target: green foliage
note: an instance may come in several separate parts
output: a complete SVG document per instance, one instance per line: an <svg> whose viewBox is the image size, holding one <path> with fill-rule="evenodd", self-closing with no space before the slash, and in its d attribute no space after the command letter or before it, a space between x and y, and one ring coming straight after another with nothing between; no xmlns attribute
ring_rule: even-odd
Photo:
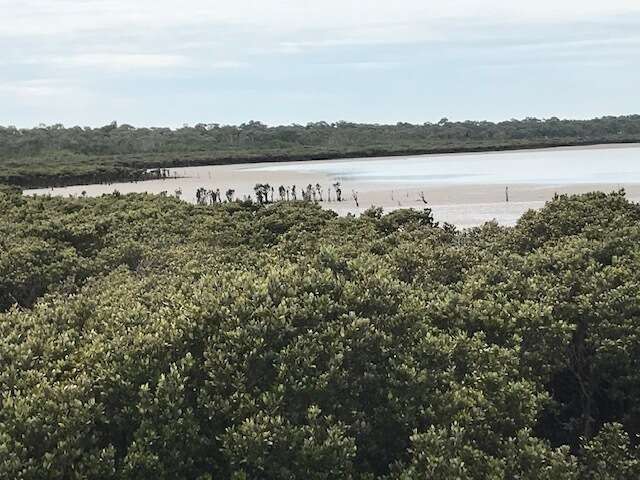
<svg viewBox="0 0 640 480"><path fill-rule="evenodd" d="M582 461L582 473L581 478L585 480L618 480L640 478L640 453L637 446L630 447L628 435L620 424L606 424L598 435L584 446L584 451Z"/></svg>
<svg viewBox="0 0 640 480"><path fill-rule="evenodd" d="M445 119L435 124L414 125L407 123L392 125L317 122L308 124L270 127L254 121L237 126L204 124L172 130L168 128L138 128L114 123L100 128L80 127L65 128L61 125L43 126L31 129L18 129L14 127L0 127L0 182L28 187L135 180L166 175L166 169L173 167L271 161L310 160L337 158L496 150L605 143L640 142L640 115L616 117L604 117L586 121L530 118L495 123L471 121L451 122Z"/></svg>
<svg viewBox="0 0 640 480"><path fill-rule="evenodd" d="M640 207L627 201L623 192L557 198L540 211L526 213L513 229L490 224L463 233L435 223L430 212L371 210L361 217L339 217L307 201L263 205L234 202L195 206L167 197L147 195L109 195L92 199L27 198L5 189L0 194L0 450L0 478L235 479L347 478L360 479L632 479L640 476L640 222Z"/></svg>

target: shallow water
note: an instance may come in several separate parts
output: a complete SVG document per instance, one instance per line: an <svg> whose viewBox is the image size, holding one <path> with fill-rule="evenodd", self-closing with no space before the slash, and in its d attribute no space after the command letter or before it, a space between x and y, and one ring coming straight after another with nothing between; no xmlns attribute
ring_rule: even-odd
<svg viewBox="0 0 640 480"><path fill-rule="evenodd" d="M520 183L539 184L622 183L640 183L640 144L603 147L573 148L562 148L518 151L374 158L330 161L251 167L254 171L322 173L346 181L351 181L400 184L432 184L437 183L460 184L516 184Z"/></svg>
<svg viewBox="0 0 640 480"><path fill-rule="evenodd" d="M623 187L629 189L631 199L640 199L640 144L461 154L432 155L294 162L175 168L170 170L172 178L139 182L87 185L45 189L27 190L24 194L79 195L97 196L117 190L122 193L139 192L178 194L187 201L195 202L197 189L203 187L212 190L219 189L223 196L226 189L233 189L235 199L254 194L253 188L256 183L268 183L275 187L276 198L279 185L289 186L296 185L299 193L307 184L320 184L323 191L323 205L342 214L359 212L373 205L382 206L387 210L397 208L425 208L425 198L438 220L466 227L494 219L503 224L513 224L522 213L530 208L539 208L556 193L573 193L598 189L614 190ZM336 204L334 190L332 202L327 202L327 192L337 180L341 183L344 201ZM512 200L506 203L506 187ZM354 197L358 196L358 207Z"/></svg>

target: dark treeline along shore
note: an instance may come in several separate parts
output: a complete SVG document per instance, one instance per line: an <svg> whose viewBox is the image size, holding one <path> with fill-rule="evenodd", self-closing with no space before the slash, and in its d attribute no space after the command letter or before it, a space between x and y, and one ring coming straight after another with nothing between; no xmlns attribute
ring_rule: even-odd
<svg viewBox="0 0 640 480"><path fill-rule="evenodd" d="M56 125L27 129L0 126L0 183L29 187L41 187L147 179L159 176L164 169L172 167L273 161L289 161L319 159L433 153L445 153L618 143L640 142L640 116L606 117L589 120L534 119L514 120L496 123L471 121L453 123L444 118L441 122L418 125L400 123L393 125L359 124L345 122L269 127L256 121L236 126L204 124L174 130L167 128L138 128L114 123L100 128L65 127Z"/></svg>
<svg viewBox="0 0 640 480"><path fill-rule="evenodd" d="M464 232L435 222L430 210L398 210L388 214L374 208L359 216L341 217L316 205L308 188L305 201L278 201L279 192L258 184L255 195L270 202L229 201L192 205L167 195L111 194L96 198L27 197L14 187L0 190L0 479L210 480L214 479L495 480L629 480L640 478L640 205L629 202L623 192L556 197L541 210L525 213L514 228L490 223Z"/></svg>

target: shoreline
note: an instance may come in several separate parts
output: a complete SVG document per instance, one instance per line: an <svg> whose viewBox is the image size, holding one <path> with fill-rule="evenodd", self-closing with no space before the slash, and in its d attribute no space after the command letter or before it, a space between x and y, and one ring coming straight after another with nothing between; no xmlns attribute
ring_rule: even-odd
<svg viewBox="0 0 640 480"><path fill-rule="evenodd" d="M487 222L495 221L504 226L514 225L519 218L528 210L541 208L557 194L578 194L596 191L611 192L624 188L630 201L640 202L640 183L615 184L609 183L559 185L525 184L511 185L509 189L510 202L505 202L504 185L492 184L439 185L428 188L410 187L406 188L361 190L358 194L358 207L352 197L351 189L344 191L342 202L326 201L318 202L321 207L336 212L339 216L358 215L372 207L382 207L385 213L400 209L431 209L435 220L441 223L447 222L459 228L468 228L481 225ZM161 192L163 180L159 180L153 189L142 189L138 188L142 182L127 184L128 189L113 183L110 188L86 192L91 197L111 193L116 190L123 194L147 192L156 194ZM62 196L70 195L79 197L84 186L64 187L65 192L56 194ZM180 198L190 203L196 203L185 188L185 194ZM37 195L51 195L50 189L45 189ZM420 199L422 192L427 203ZM169 190L168 195L175 194Z"/></svg>
<svg viewBox="0 0 640 480"><path fill-rule="evenodd" d="M640 139L620 139L610 142L601 139L570 142L535 142L519 145L501 145L458 147L438 147L414 149L388 149L357 150L341 152L328 152L289 154L272 153L266 152L237 157L232 155L215 158L206 157L206 152L183 152L184 156L202 154L203 158L176 158L162 162L150 160L141 162L137 167L123 172L122 177L102 178L92 173L92 178L82 175L65 174L62 181L47 182L47 176L34 175L31 183L27 180L11 181L5 178L5 183L16 186L24 190L55 187L66 187L84 185L119 183L126 181L139 182L157 180L146 175L149 170L204 167L235 166L265 164L306 163L324 161L351 161L367 159L389 159L407 157L437 157L455 155L471 155L563 150L572 149L581 149L632 148L640 145ZM113 156L96 156L95 159L109 159Z"/></svg>
<svg viewBox="0 0 640 480"><path fill-rule="evenodd" d="M176 167L169 170L179 169L236 166L240 167L245 166L245 170L262 171L257 165L262 165L265 167L272 167L283 166L287 164L297 164L301 163L310 164L316 164L326 162L333 162L340 163L364 161L376 161L391 160L399 158L422 158L426 159L435 158L444 158L456 156L479 156L491 154L502 155L533 152L576 151L637 148L635 147L640 147L640 142L628 142L624 143L597 143L586 145L565 145L542 147L523 148L492 150L487 150L416 154L404 155L359 156L309 160L274 161L256 162L250 162L234 164L218 165L197 165L181 167Z"/></svg>
<svg viewBox="0 0 640 480"><path fill-rule="evenodd" d="M197 203L198 190L203 188L208 192L218 192L223 200L228 189L233 199L256 198L254 188L258 184L269 184L272 198L279 199L279 185L286 189L297 186L297 200L302 199L302 190L312 184L322 207L336 211L339 215L358 214L373 206L389 211L401 208L432 209L436 220L464 227L478 225L494 219L505 225L513 224L527 209L541 207L556 194L577 194L595 191L616 191L624 187L631 201L640 201L640 170L635 159L640 153L640 144L626 144L560 147L545 150L556 154L538 153L541 149L513 152L477 153L413 156L403 158L376 157L311 161L302 165L298 162L274 162L255 164L183 167L169 170L170 177L152 180L23 190L24 195L97 196L117 191L123 194L145 192L178 196L189 203ZM335 182L340 182L343 202L336 202ZM610 175L611 171L628 173ZM509 202L505 199L508 186Z"/></svg>

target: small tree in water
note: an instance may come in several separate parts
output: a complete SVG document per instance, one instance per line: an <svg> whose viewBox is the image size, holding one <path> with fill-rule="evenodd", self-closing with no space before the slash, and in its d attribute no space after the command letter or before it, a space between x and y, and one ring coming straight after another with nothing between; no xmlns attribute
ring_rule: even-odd
<svg viewBox="0 0 640 480"><path fill-rule="evenodd" d="M256 184L254 187L254 192L255 192L258 203L261 204L269 203L269 192L272 191L272 187L268 184Z"/></svg>
<svg viewBox="0 0 640 480"><path fill-rule="evenodd" d="M333 184L333 186L336 192L336 200L339 202L343 201L342 200L342 196L341 183L339 182L337 182Z"/></svg>
<svg viewBox="0 0 640 480"><path fill-rule="evenodd" d="M256 197L257 201L260 205L264 203L263 196L263 188L262 184L257 184L254 186L254 190Z"/></svg>
<svg viewBox="0 0 640 480"><path fill-rule="evenodd" d="M206 189L202 187L201 187L196 190L196 203L199 205L205 205L207 202L207 198L208 194Z"/></svg>

